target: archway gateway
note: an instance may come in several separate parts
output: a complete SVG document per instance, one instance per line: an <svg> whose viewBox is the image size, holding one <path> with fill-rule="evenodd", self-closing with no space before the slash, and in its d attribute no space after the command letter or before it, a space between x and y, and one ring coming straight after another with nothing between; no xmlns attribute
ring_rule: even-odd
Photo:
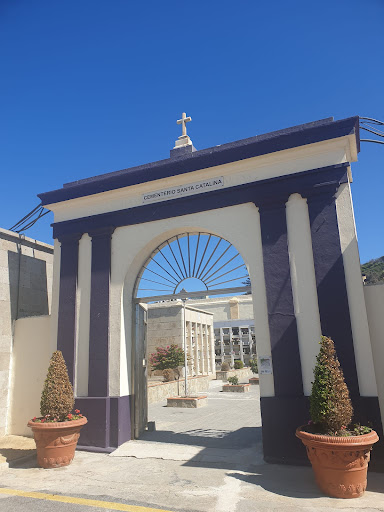
<svg viewBox="0 0 384 512"><path fill-rule="evenodd" d="M294 435L295 426L307 420L312 374L320 333L333 337L354 405L357 421L371 421L378 432L382 430L359 262L350 189L350 162L356 161L359 148L358 117L337 121L327 119L195 152L190 141L182 141L172 151L169 159L67 184L61 189L39 195L43 205L54 212L55 264L53 317L54 321L53 345L63 351L76 392L76 404L90 420L81 437L80 445L93 449L109 451L132 438L131 419L133 415L135 366L131 356L134 337L132 316L133 296L136 279L144 262L163 241L186 232L206 232L231 241L244 258L252 281L255 327L260 356L272 357L272 374L261 375L260 382L264 456L267 462L301 463L305 458L304 450Z"/></svg>
<svg viewBox="0 0 384 512"><path fill-rule="evenodd" d="M173 236L163 242L153 251L140 270L134 289L134 309L135 338L133 346L133 358L135 370L134 391L133 438L139 438L146 428L148 420L148 358L150 354L149 349L154 350L160 344L164 347L173 343L183 348L185 356L184 388L188 394L188 376L200 375L200 366L206 370L206 377L215 373L215 369L213 323L209 329L210 333L200 332L192 342L192 323L186 321L186 302L190 299L211 296L251 293L250 279L247 268L240 254L232 244L223 238L210 233L188 231ZM157 321L150 331L151 336L149 341L147 326L151 312ZM182 327L181 332L175 325L175 310L180 310ZM147 311L151 303L161 305L162 309ZM200 326L201 332L208 327ZM166 306L165 313L170 316L165 316L163 306ZM189 331L188 342L185 337ZM187 365L187 357L191 359Z"/></svg>

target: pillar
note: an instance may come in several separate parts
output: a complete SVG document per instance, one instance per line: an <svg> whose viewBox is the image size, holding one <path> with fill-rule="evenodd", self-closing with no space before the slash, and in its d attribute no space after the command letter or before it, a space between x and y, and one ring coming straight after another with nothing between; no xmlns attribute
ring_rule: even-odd
<svg viewBox="0 0 384 512"><path fill-rule="evenodd" d="M108 391L109 342L109 293L110 277L111 255L111 238L114 228L111 227L89 233L92 240L91 288L90 317L89 369L88 396L101 397L108 396Z"/></svg>
<svg viewBox="0 0 384 512"><path fill-rule="evenodd" d="M343 261L336 210L335 195L337 190L335 186L329 186L319 194L308 195L308 203L314 264L322 334L333 339L338 356L350 394L357 396L359 391L351 324Z"/></svg>
<svg viewBox="0 0 384 512"><path fill-rule="evenodd" d="M79 241L82 235L78 233L63 235L58 238L61 243L60 276L59 304L58 315L57 349L61 351L67 365L69 378L72 384L74 384L75 347L76 325L76 298L78 267L78 263Z"/></svg>

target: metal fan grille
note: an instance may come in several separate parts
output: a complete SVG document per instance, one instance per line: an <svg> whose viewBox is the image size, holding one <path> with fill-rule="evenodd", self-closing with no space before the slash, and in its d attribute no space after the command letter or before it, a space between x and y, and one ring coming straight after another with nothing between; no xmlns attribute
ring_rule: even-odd
<svg viewBox="0 0 384 512"><path fill-rule="evenodd" d="M205 293L209 290L217 290L224 287L244 287L244 284L249 282L249 275L241 255L232 244L225 239L212 234L201 232L194 233L188 232L173 237L167 240L155 249L142 268L136 284L136 297L142 297L177 294L183 291L201 291Z"/></svg>

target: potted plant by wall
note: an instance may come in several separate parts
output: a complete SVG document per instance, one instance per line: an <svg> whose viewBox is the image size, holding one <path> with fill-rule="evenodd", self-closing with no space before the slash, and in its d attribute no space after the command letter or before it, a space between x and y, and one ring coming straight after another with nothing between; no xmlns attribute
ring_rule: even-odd
<svg viewBox="0 0 384 512"><path fill-rule="evenodd" d="M254 385L259 383L258 368L258 364L257 357L253 357L255 358L250 359L249 364L251 370L254 375L255 373L255 377L251 377L249 380L249 383Z"/></svg>
<svg viewBox="0 0 384 512"><path fill-rule="evenodd" d="M239 384L239 380L238 376L233 376L228 378L228 383L230 384L224 384L222 390L224 392L245 392L249 391L250 387L250 384Z"/></svg>
<svg viewBox="0 0 384 512"><path fill-rule="evenodd" d="M239 360L235 360L234 362L234 366L235 370L243 369L244 365L243 361Z"/></svg>
<svg viewBox="0 0 384 512"><path fill-rule="evenodd" d="M72 413L74 405L74 394L72 386L69 380L67 368L61 351L55 351L52 356L42 393L40 407L41 417L35 417L28 422L28 426L32 429L37 449L37 460L39 465L44 468L55 468L68 465L73 460L81 428L87 423L87 419L77 410Z"/></svg>
<svg viewBox="0 0 384 512"><path fill-rule="evenodd" d="M308 457L313 467L317 484L324 493L332 497L345 498L355 498L360 496L365 492L367 481L367 471L372 445L378 441L378 434L370 428L358 425L351 425L353 410L347 386L337 357L332 339L322 336L320 344L321 346L314 372L314 379L310 401L310 411L311 419L308 425L299 427L296 431L296 436L301 439L306 448Z"/></svg>
<svg viewBox="0 0 384 512"><path fill-rule="evenodd" d="M184 352L182 348L175 344L171 344L165 348L163 347L156 347L156 351L150 355L150 363L153 370L161 370L166 382L180 378L180 367L184 367Z"/></svg>

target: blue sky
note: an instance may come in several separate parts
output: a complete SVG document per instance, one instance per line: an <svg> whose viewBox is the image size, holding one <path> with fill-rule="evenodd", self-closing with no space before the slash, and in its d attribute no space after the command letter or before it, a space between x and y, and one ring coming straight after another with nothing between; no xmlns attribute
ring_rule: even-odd
<svg viewBox="0 0 384 512"><path fill-rule="evenodd" d="M203 148L330 116L339 119L354 115L384 119L383 79L384 1L378 0L268 1L199 1L134 2L127 0L0 0L0 37L1 69L0 92L0 163L1 181L0 226L8 229L38 203L37 193L58 188L65 182L166 158L180 132L176 122L183 110L193 118L187 129L197 149ZM383 218L384 206L382 189L384 146L363 142L359 162L353 165L353 195L362 262L384 254ZM28 236L51 243L50 213L27 232Z"/></svg>

